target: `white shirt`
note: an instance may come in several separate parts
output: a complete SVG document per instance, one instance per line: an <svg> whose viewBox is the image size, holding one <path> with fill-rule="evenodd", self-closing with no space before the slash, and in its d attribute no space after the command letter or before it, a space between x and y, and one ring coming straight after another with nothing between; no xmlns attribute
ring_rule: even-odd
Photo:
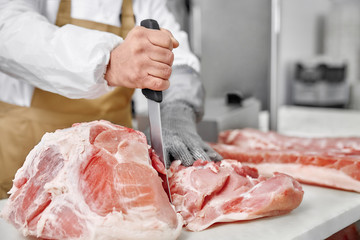
<svg viewBox="0 0 360 240"><path fill-rule="evenodd" d="M71 25L66 25L60 28L54 25L60 0L0 0L0 101L23 106L30 106L34 86L45 90L63 95L70 98L96 98L111 90L103 76L109 60L111 50L123 42L123 39L116 35L109 33L87 29ZM187 34L181 30L179 25L166 7L166 0L133 0L133 6L137 26L142 19L151 18L157 20L160 26L170 30L174 36L180 43L180 47L174 50L175 57L173 67L187 65L199 72L199 63L197 59L190 51L188 44ZM122 0L72 0L71 14L72 18L84 19L116 26L120 26L119 16L121 11Z"/></svg>

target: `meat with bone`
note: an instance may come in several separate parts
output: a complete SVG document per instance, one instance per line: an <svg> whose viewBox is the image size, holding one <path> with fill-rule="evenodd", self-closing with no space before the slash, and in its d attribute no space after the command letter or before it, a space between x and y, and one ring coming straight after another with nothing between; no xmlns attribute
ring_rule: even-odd
<svg viewBox="0 0 360 240"><path fill-rule="evenodd" d="M3 217L13 224L25 235L30 235L48 239L176 239L180 234L183 223L181 216L175 212L169 201L157 172L151 165L146 138L142 133L104 121L76 124L70 128L45 134L39 144L29 153L24 164L16 174L10 197L2 213Z"/></svg>
<svg viewBox="0 0 360 240"><path fill-rule="evenodd" d="M303 197L303 191L299 183L291 177L287 175L279 173L275 173L273 177L267 178L259 176L256 169L247 166L243 166L240 162L233 160L223 160L217 163L197 160L192 167L185 167L180 165L180 161L173 162L170 168L169 180L172 198L177 211L180 212L184 219L186 228L192 231L201 231L218 222L231 222L241 220L247 220L269 216L279 215L287 213L299 206Z"/></svg>
<svg viewBox="0 0 360 240"><path fill-rule="evenodd" d="M225 158L235 159L246 164L257 168L261 174L270 174L275 171L285 173L290 175L302 182L353 191L360 192L360 138L351 137L347 138L306 138L285 136L274 132L264 132L253 129L243 129L239 130L228 130L219 134L219 143L211 145L215 150Z"/></svg>

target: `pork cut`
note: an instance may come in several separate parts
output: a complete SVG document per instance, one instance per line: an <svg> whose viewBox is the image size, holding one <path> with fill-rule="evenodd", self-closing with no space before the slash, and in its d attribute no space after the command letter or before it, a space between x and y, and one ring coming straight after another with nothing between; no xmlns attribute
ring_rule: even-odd
<svg viewBox="0 0 360 240"><path fill-rule="evenodd" d="M23 165L16 173L10 197L0 215L10 222L26 236L34 236L46 239L175 239L180 235L184 221L188 230L200 231L217 222L228 222L251 219L288 213L301 204L303 193L300 184L288 175L276 173L270 178L259 176L257 170L233 160L223 160L217 163L198 160L190 167L183 167L179 161L174 161L168 171L171 191L174 206L170 203L162 184L160 177L166 170L153 150L148 146L143 133L104 121L74 124L73 127L45 134L40 142L28 155Z"/></svg>
<svg viewBox="0 0 360 240"><path fill-rule="evenodd" d="M275 173L273 177L268 178L259 176L256 169L243 165L239 162L234 160L223 160L217 163L198 160L190 167L185 167L181 165L180 161L173 162L170 168L169 179L170 186L173 203L176 209L183 216L185 223L187 229L193 231L201 231L218 222L230 222L242 220L249 220L269 216L279 215L287 213L299 206L303 197L303 191L301 186L296 180L289 176L281 173Z"/></svg>
<svg viewBox="0 0 360 240"><path fill-rule="evenodd" d="M169 201L157 172L152 166L149 156L149 149L143 133L127 128L112 124L106 121L95 121L87 123L75 124L73 127L45 134L39 144L29 153L23 166L17 171L7 204L3 209L2 216L18 228L25 236L29 235L47 239L176 239L180 234L183 224L181 216L177 214Z"/></svg>
<svg viewBox="0 0 360 240"><path fill-rule="evenodd" d="M360 138L353 137L331 138L314 138L294 137L282 135L274 132L264 132L254 129L240 129L236 130L228 130L219 134L219 142L211 145L215 150L225 158L232 158L257 168L261 174L270 174L275 171L289 174L301 182L319 185L346 190L360 192Z"/></svg>

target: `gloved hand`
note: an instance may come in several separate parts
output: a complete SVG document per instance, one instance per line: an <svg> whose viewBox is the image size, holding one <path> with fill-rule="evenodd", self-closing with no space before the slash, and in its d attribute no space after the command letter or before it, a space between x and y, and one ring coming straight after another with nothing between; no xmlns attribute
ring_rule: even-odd
<svg viewBox="0 0 360 240"><path fill-rule="evenodd" d="M191 166L196 160L201 159L210 161L218 161L223 158L206 143L201 138L198 134L196 128L195 114L192 108L184 102L176 101L177 102L163 103L161 111L162 124L163 138L165 150L167 153L167 166L170 166L172 160L181 160L183 166Z"/></svg>

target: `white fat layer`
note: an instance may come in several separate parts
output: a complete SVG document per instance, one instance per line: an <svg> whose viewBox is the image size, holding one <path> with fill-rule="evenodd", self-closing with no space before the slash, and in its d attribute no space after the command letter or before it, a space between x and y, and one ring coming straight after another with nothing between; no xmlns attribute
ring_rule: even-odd
<svg viewBox="0 0 360 240"><path fill-rule="evenodd" d="M221 214L216 218L215 218L211 221L205 223L204 225L203 223L199 224L199 222L195 221L196 222L191 222L185 227L188 229L192 231L201 231L207 228L215 223L226 222L231 222L243 220L249 220L259 218L265 216L263 215L257 215L255 214L253 215L247 212L233 212L235 213L225 214Z"/></svg>
<svg viewBox="0 0 360 240"><path fill-rule="evenodd" d="M306 165L288 163L288 164L267 163L255 164L251 164L247 163L247 165L257 168L261 175L272 175L273 172L281 172L292 176L300 181L308 183L312 183L331 187L360 192L360 181L358 181L345 174L344 172L334 169L329 168Z"/></svg>

